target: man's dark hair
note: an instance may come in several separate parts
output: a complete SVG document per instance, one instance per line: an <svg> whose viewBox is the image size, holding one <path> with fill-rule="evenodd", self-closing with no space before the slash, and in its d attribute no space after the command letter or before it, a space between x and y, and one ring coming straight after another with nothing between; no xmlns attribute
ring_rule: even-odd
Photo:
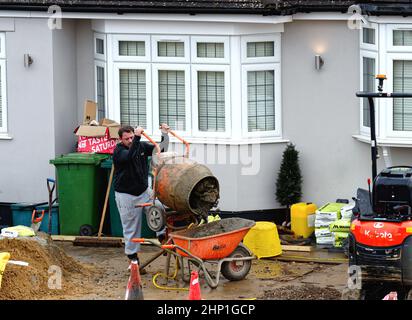
<svg viewBox="0 0 412 320"><path fill-rule="evenodd" d="M134 128L131 126L123 126L119 129L118 134L121 139L123 134L123 133L128 132L128 133L132 133L134 132Z"/></svg>

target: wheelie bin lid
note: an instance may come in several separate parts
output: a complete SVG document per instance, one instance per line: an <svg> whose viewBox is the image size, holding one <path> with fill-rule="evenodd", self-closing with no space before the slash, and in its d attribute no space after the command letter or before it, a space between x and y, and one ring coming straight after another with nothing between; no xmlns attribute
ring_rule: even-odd
<svg viewBox="0 0 412 320"><path fill-rule="evenodd" d="M10 206L12 210L20 210L18 211L25 210L33 210L36 206L40 205L38 203L22 202L20 203L15 203Z"/></svg>
<svg viewBox="0 0 412 320"><path fill-rule="evenodd" d="M68 164L90 164L99 165L102 161L107 159L110 156L106 154L84 153L70 153L68 154L59 156L49 161L50 163L55 165Z"/></svg>

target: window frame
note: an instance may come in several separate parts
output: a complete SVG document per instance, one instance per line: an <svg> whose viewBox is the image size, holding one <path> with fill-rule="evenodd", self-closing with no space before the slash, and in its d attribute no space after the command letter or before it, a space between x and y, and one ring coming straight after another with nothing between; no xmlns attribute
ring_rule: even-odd
<svg viewBox="0 0 412 320"><path fill-rule="evenodd" d="M386 132L388 138L412 138L412 131L395 131L393 127L393 105L394 99L384 99L386 104L387 105L383 104L386 111L386 127L387 125ZM388 61L387 66L387 71L389 75L393 75L390 78L389 76L387 82L388 89L389 87L392 93L394 90L393 65L393 60L399 60L412 61L412 52L410 53L388 53L387 57Z"/></svg>
<svg viewBox="0 0 412 320"><path fill-rule="evenodd" d="M98 33L94 33L94 41L93 45L94 49L94 58L98 60L106 61L107 55L107 47L106 34ZM101 54L97 53L97 49L96 40L98 39L103 40L103 42L104 54Z"/></svg>
<svg viewBox="0 0 412 320"><path fill-rule="evenodd" d="M150 136L153 132L153 119L152 86L152 74L151 67L150 63L137 63L115 62L113 64L113 68L114 104L113 108L116 122L121 123L120 93L120 69L135 70L145 70L146 78L146 126L145 130Z"/></svg>
<svg viewBox="0 0 412 320"><path fill-rule="evenodd" d="M126 62L130 61L137 62L151 62L151 46L150 35L119 35L117 34L112 37L113 44L112 46L112 56L114 61L122 61ZM119 41L143 41L145 44L145 56L125 56L119 55Z"/></svg>
<svg viewBox="0 0 412 320"><path fill-rule="evenodd" d="M231 86L230 79L230 66L226 65L192 65L191 69L192 87L192 131L192 135L195 137L209 137L230 138L232 130L231 129L231 110L230 87ZM225 96L225 131L220 132L199 131L199 121L198 116L199 116L198 93L198 71L224 72Z"/></svg>
<svg viewBox="0 0 412 320"><path fill-rule="evenodd" d="M152 57L151 61L154 63L190 63L190 45L189 36L171 35L157 35L155 36L151 36L151 41ZM162 57L158 56L158 42L184 42L184 57Z"/></svg>
<svg viewBox="0 0 412 320"><path fill-rule="evenodd" d="M98 102L98 94L97 75L97 68L100 67L104 69L104 98L105 108L104 113L105 111L105 117L108 117L108 105L107 92L108 88L107 81L108 77L107 74L107 70L106 63L103 61L95 60L94 62L94 66L95 86L95 100L97 104ZM98 115L98 109L97 111L97 117Z"/></svg>
<svg viewBox="0 0 412 320"><path fill-rule="evenodd" d="M364 50L367 50L378 51L379 45L379 29L378 24L374 23L369 23L369 25L365 26L365 28L374 29L375 31L375 44L371 44L365 43L363 41L363 31L364 27L363 26L360 30L360 48Z"/></svg>
<svg viewBox="0 0 412 320"><path fill-rule="evenodd" d="M0 127L0 134L3 134L8 133L8 122L7 91L7 81L6 74L7 76L6 67L6 62L5 58L0 60L1 75L1 79L4 79L3 84L1 87L2 102L0 107L2 108L2 124ZM0 37L4 38L4 34L1 34Z"/></svg>
<svg viewBox="0 0 412 320"><path fill-rule="evenodd" d="M184 71L185 73L185 130L174 130L174 128L170 128L174 131L179 135L184 136L191 136L192 132L191 103L190 97L191 89L191 84L190 80L191 76L190 71L190 64L170 64L152 63L152 78L153 110L153 128L158 128L157 120L160 125L159 96L159 80L158 73L160 70L171 71Z"/></svg>
<svg viewBox="0 0 412 320"><path fill-rule="evenodd" d="M275 34L255 35L241 36L241 64L252 64L263 63L276 62L280 62L281 56L281 36L279 32ZM247 42L265 42L268 41L274 41L274 56L266 57L247 57Z"/></svg>
<svg viewBox="0 0 412 320"><path fill-rule="evenodd" d="M407 53L412 52L412 46L394 46L393 43L393 32L396 30L408 30L412 31L412 24L387 24L386 27L387 33L386 31L387 47L387 52L403 52Z"/></svg>
<svg viewBox="0 0 412 320"><path fill-rule="evenodd" d="M210 37L206 36L191 36L191 64L230 64L230 44L229 37L223 36ZM224 47L224 58L217 58L197 57L197 43L223 43Z"/></svg>
<svg viewBox="0 0 412 320"><path fill-rule="evenodd" d="M375 75L377 75L379 71L379 55L377 52L367 51L361 51L360 56L360 91L364 91L363 84L363 58L370 58L375 59ZM366 135L370 135L370 127L363 126L363 105L364 99L360 99L360 133ZM380 127L379 123L380 113L380 99L375 99L375 114L376 134L379 134Z"/></svg>
<svg viewBox="0 0 412 320"><path fill-rule="evenodd" d="M282 133L281 120L281 100L282 102L281 93L281 64L254 64L252 65L242 65L242 130L242 134L243 138L260 137L275 137L280 138ZM274 113L275 119L275 130L266 131L262 131L248 132L248 101L247 78L247 71L274 71L274 96L275 109Z"/></svg>

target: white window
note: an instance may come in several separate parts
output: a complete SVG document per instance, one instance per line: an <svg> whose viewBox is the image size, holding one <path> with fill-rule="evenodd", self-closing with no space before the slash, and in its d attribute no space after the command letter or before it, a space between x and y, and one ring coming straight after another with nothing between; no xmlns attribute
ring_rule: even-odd
<svg viewBox="0 0 412 320"><path fill-rule="evenodd" d="M97 118L98 120L106 118L106 108L107 104L106 95L106 85L107 81L106 76L106 63L99 61L95 61L95 77L96 81L95 90L95 100L97 103Z"/></svg>
<svg viewBox="0 0 412 320"><path fill-rule="evenodd" d="M412 99L406 98L400 99L394 99L393 104L393 131L412 131ZM412 60L393 60L393 92L412 92Z"/></svg>
<svg viewBox="0 0 412 320"><path fill-rule="evenodd" d="M7 125L8 124L7 117L7 106L6 73L6 63L5 56L6 58L5 41L5 33L0 34L0 133L7 133L8 130Z"/></svg>
<svg viewBox="0 0 412 320"><path fill-rule="evenodd" d="M166 123L176 131L186 135L190 134L191 109L190 102L190 65L166 64L156 65L152 67L153 73L153 86L154 108L153 112L155 121L158 121L153 126L158 126L162 123Z"/></svg>
<svg viewBox="0 0 412 320"><path fill-rule="evenodd" d="M367 26L363 27L360 31L360 43L361 49L367 50L378 51L379 33L378 25L373 23L371 23Z"/></svg>
<svg viewBox="0 0 412 320"><path fill-rule="evenodd" d="M94 34L94 51L95 59L102 60L106 60L106 36L103 34L96 34L98 33Z"/></svg>
<svg viewBox="0 0 412 320"><path fill-rule="evenodd" d="M190 56L189 37L185 36L152 36L152 43L153 61L169 63L173 62L190 63Z"/></svg>
<svg viewBox="0 0 412 320"><path fill-rule="evenodd" d="M225 64L230 64L229 57L229 37L217 37L191 37L191 61L192 63Z"/></svg>
<svg viewBox="0 0 412 320"><path fill-rule="evenodd" d="M219 65L192 65L192 94L193 116L193 134L197 136L231 137L230 110L230 67Z"/></svg>
<svg viewBox="0 0 412 320"><path fill-rule="evenodd" d="M412 99L408 98L398 98L394 99L386 99L382 103L382 108L385 112L386 136L390 138L412 138ZM391 53L387 55L387 72L389 75L386 86L388 91L399 92L412 92L412 53Z"/></svg>
<svg viewBox="0 0 412 320"><path fill-rule="evenodd" d="M375 78L378 73L378 57L377 53L373 52L366 51L362 51L360 64L361 68L361 77L360 82L361 86L360 90L368 92L376 92L378 83ZM365 134L370 134L370 124L369 103L367 98L362 98L364 99L360 99L361 110L360 114L361 126L361 132ZM375 100L375 111L376 119L379 112L378 103L380 102Z"/></svg>
<svg viewBox="0 0 412 320"><path fill-rule="evenodd" d="M412 24L405 25L407 24L398 25L400 24L395 24L391 25L387 25L386 32L387 52L412 52Z"/></svg>
<svg viewBox="0 0 412 320"><path fill-rule="evenodd" d="M280 54L281 50L280 43L280 35L263 35L259 36L242 36L242 63L259 63L276 62L280 62Z"/></svg>
<svg viewBox="0 0 412 320"><path fill-rule="evenodd" d="M236 36L233 42L228 36L205 36L108 34L107 38L110 48L107 57L107 64L96 64L96 97L99 105L105 106L106 114L120 123L144 127L149 134L157 132L156 128L162 123L168 123L173 130L185 137L229 139L265 137L279 138L281 133L280 78L280 35L276 34L257 36ZM235 73L239 85L235 90L233 84ZM105 68L108 78L104 79L101 68ZM237 101L236 106L231 105L233 99ZM237 52L231 52L232 44ZM103 94L103 88L107 88L107 92Z"/></svg>
<svg viewBox="0 0 412 320"><path fill-rule="evenodd" d="M280 66L276 64L272 65L263 65L246 65L242 67L242 78L247 80L243 82L243 87L242 91L243 99L242 109L243 113L243 121L242 128L245 136L280 136L281 131L280 124Z"/></svg>
<svg viewBox="0 0 412 320"><path fill-rule="evenodd" d="M121 63L116 63L114 66L114 71L115 75L114 79L115 91L115 101L116 119L118 119L122 125L141 126L150 134L152 133L151 90L151 72L149 64Z"/></svg>
<svg viewBox="0 0 412 320"><path fill-rule="evenodd" d="M112 37L114 44L112 47L113 51L112 55L115 61L123 61L127 62L131 61L142 62L150 62L151 56L150 40L150 36L142 35L117 35Z"/></svg>

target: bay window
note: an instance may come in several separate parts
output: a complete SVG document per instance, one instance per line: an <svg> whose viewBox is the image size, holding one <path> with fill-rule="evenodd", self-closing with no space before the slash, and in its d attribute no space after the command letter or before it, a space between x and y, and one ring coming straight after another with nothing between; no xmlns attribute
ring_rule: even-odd
<svg viewBox="0 0 412 320"><path fill-rule="evenodd" d="M104 110L113 119L124 125L141 126L150 134L156 133L160 123L168 123L171 128L183 136L199 139L204 138L231 139L234 131L237 137L273 137L278 139L281 133L280 122L280 36L276 34L257 36L238 36L231 39L237 43L238 56L230 50L231 41L228 36L172 35L107 34L107 41L104 35L96 35L105 43L102 51L100 44L96 46L96 75L95 79L96 97L99 107L99 119L103 116ZM233 88L231 81L239 81L239 92L232 92ZM237 79L231 78L234 66L239 68ZM239 103L234 107L231 103L233 93ZM106 54L106 47L110 48Z"/></svg>

